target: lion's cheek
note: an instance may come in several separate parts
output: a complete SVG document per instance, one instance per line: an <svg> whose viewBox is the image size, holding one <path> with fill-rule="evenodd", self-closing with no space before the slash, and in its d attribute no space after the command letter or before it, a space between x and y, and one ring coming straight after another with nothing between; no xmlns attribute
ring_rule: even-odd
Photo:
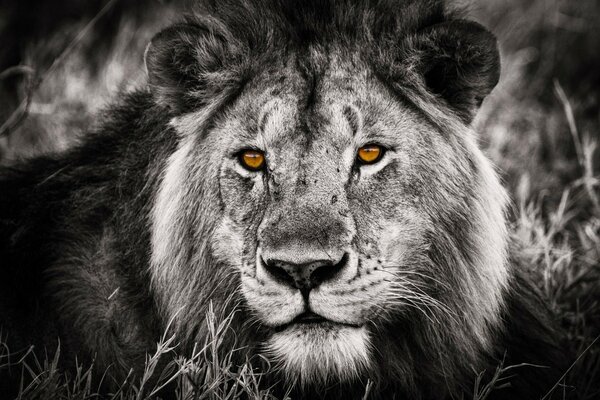
<svg viewBox="0 0 600 400"><path fill-rule="evenodd" d="M290 323L295 317L304 311L304 304L302 296L298 290L293 290L282 285L272 286L266 286L259 282L255 277L248 274L242 274L241 285L242 293L249 307L262 323L268 326L275 327Z"/></svg>
<svg viewBox="0 0 600 400"><path fill-rule="evenodd" d="M365 275L351 282L341 285L324 285L314 290L309 299L311 310L327 319L340 323L350 325L361 326L376 318L378 313L381 311L386 299L386 294L390 289L389 274L381 273Z"/></svg>

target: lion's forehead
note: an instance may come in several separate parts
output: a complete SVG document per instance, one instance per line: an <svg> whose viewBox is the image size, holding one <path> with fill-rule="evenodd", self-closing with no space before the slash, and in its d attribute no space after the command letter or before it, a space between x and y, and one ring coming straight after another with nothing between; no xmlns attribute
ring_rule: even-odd
<svg viewBox="0 0 600 400"><path fill-rule="evenodd" d="M267 78L258 76L238 100L235 113L230 114L231 118L226 129L232 142L246 140L249 144L266 149L273 158L282 155L282 160L272 159L272 164L315 154L319 163L324 159L339 158L355 138L365 142L374 141L389 145L418 140L420 131L433 129L418 114L390 93L388 89L366 69L355 65L351 67L341 62L312 77L303 76L297 70L287 68Z"/></svg>

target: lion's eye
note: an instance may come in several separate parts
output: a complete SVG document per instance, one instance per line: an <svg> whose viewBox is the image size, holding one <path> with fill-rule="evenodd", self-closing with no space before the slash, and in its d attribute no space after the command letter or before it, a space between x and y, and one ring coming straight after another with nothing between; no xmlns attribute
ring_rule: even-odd
<svg viewBox="0 0 600 400"><path fill-rule="evenodd" d="M358 149L357 156L359 163L365 165L377 163L379 161L380 161L385 151L383 147L375 144L368 144Z"/></svg>
<svg viewBox="0 0 600 400"><path fill-rule="evenodd" d="M245 168L250 171L258 171L264 168L265 162L265 158L264 153L258 150L250 149L241 151L238 158L241 165Z"/></svg>

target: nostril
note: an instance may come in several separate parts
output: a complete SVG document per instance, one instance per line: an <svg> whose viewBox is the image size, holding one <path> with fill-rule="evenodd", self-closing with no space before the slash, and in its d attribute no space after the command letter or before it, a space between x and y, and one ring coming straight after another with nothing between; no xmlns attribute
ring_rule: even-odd
<svg viewBox="0 0 600 400"><path fill-rule="evenodd" d="M331 262L317 266L310 275L311 286L315 287L319 285L323 282L333 279L338 272L347 264L348 260L348 253L345 253L338 263L333 263Z"/></svg>
<svg viewBox="0 0 600 400"><path fill-rule="evenodd" d="M273 259L261 260L265 269L273 278L281 283L297 288L306 293L324 282L332 279L341 271L348 262L349 255L346 253L336 264L330 260L319 260L296 264L289 262Z"/></svg>
<svg viewBox="0 0 600 400"><path fill-rule="evenodd" d="M267 272L276 280L282 283L295 287L297 287L296 280L292 273L290 275L290 271L283 266L285 265L277 260L262 260L263 265Z"/></svg>

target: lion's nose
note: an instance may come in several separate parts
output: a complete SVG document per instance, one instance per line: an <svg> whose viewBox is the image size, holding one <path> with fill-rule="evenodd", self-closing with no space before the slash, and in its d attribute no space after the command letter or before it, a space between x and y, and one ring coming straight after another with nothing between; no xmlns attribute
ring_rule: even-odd
<svg viewBox="0 0 600 400"><path fill-rule="evenodd" d="M263 260L265 268L274 278L293 287L300 289L303 295L307 298L309 291L326 281L334 279L338 272L342 270L348 261L348 254L344 253L340 259L336 260L327 259L319 260L312 260L309 262L296 264L277 259L269 259Z"/></svg>

